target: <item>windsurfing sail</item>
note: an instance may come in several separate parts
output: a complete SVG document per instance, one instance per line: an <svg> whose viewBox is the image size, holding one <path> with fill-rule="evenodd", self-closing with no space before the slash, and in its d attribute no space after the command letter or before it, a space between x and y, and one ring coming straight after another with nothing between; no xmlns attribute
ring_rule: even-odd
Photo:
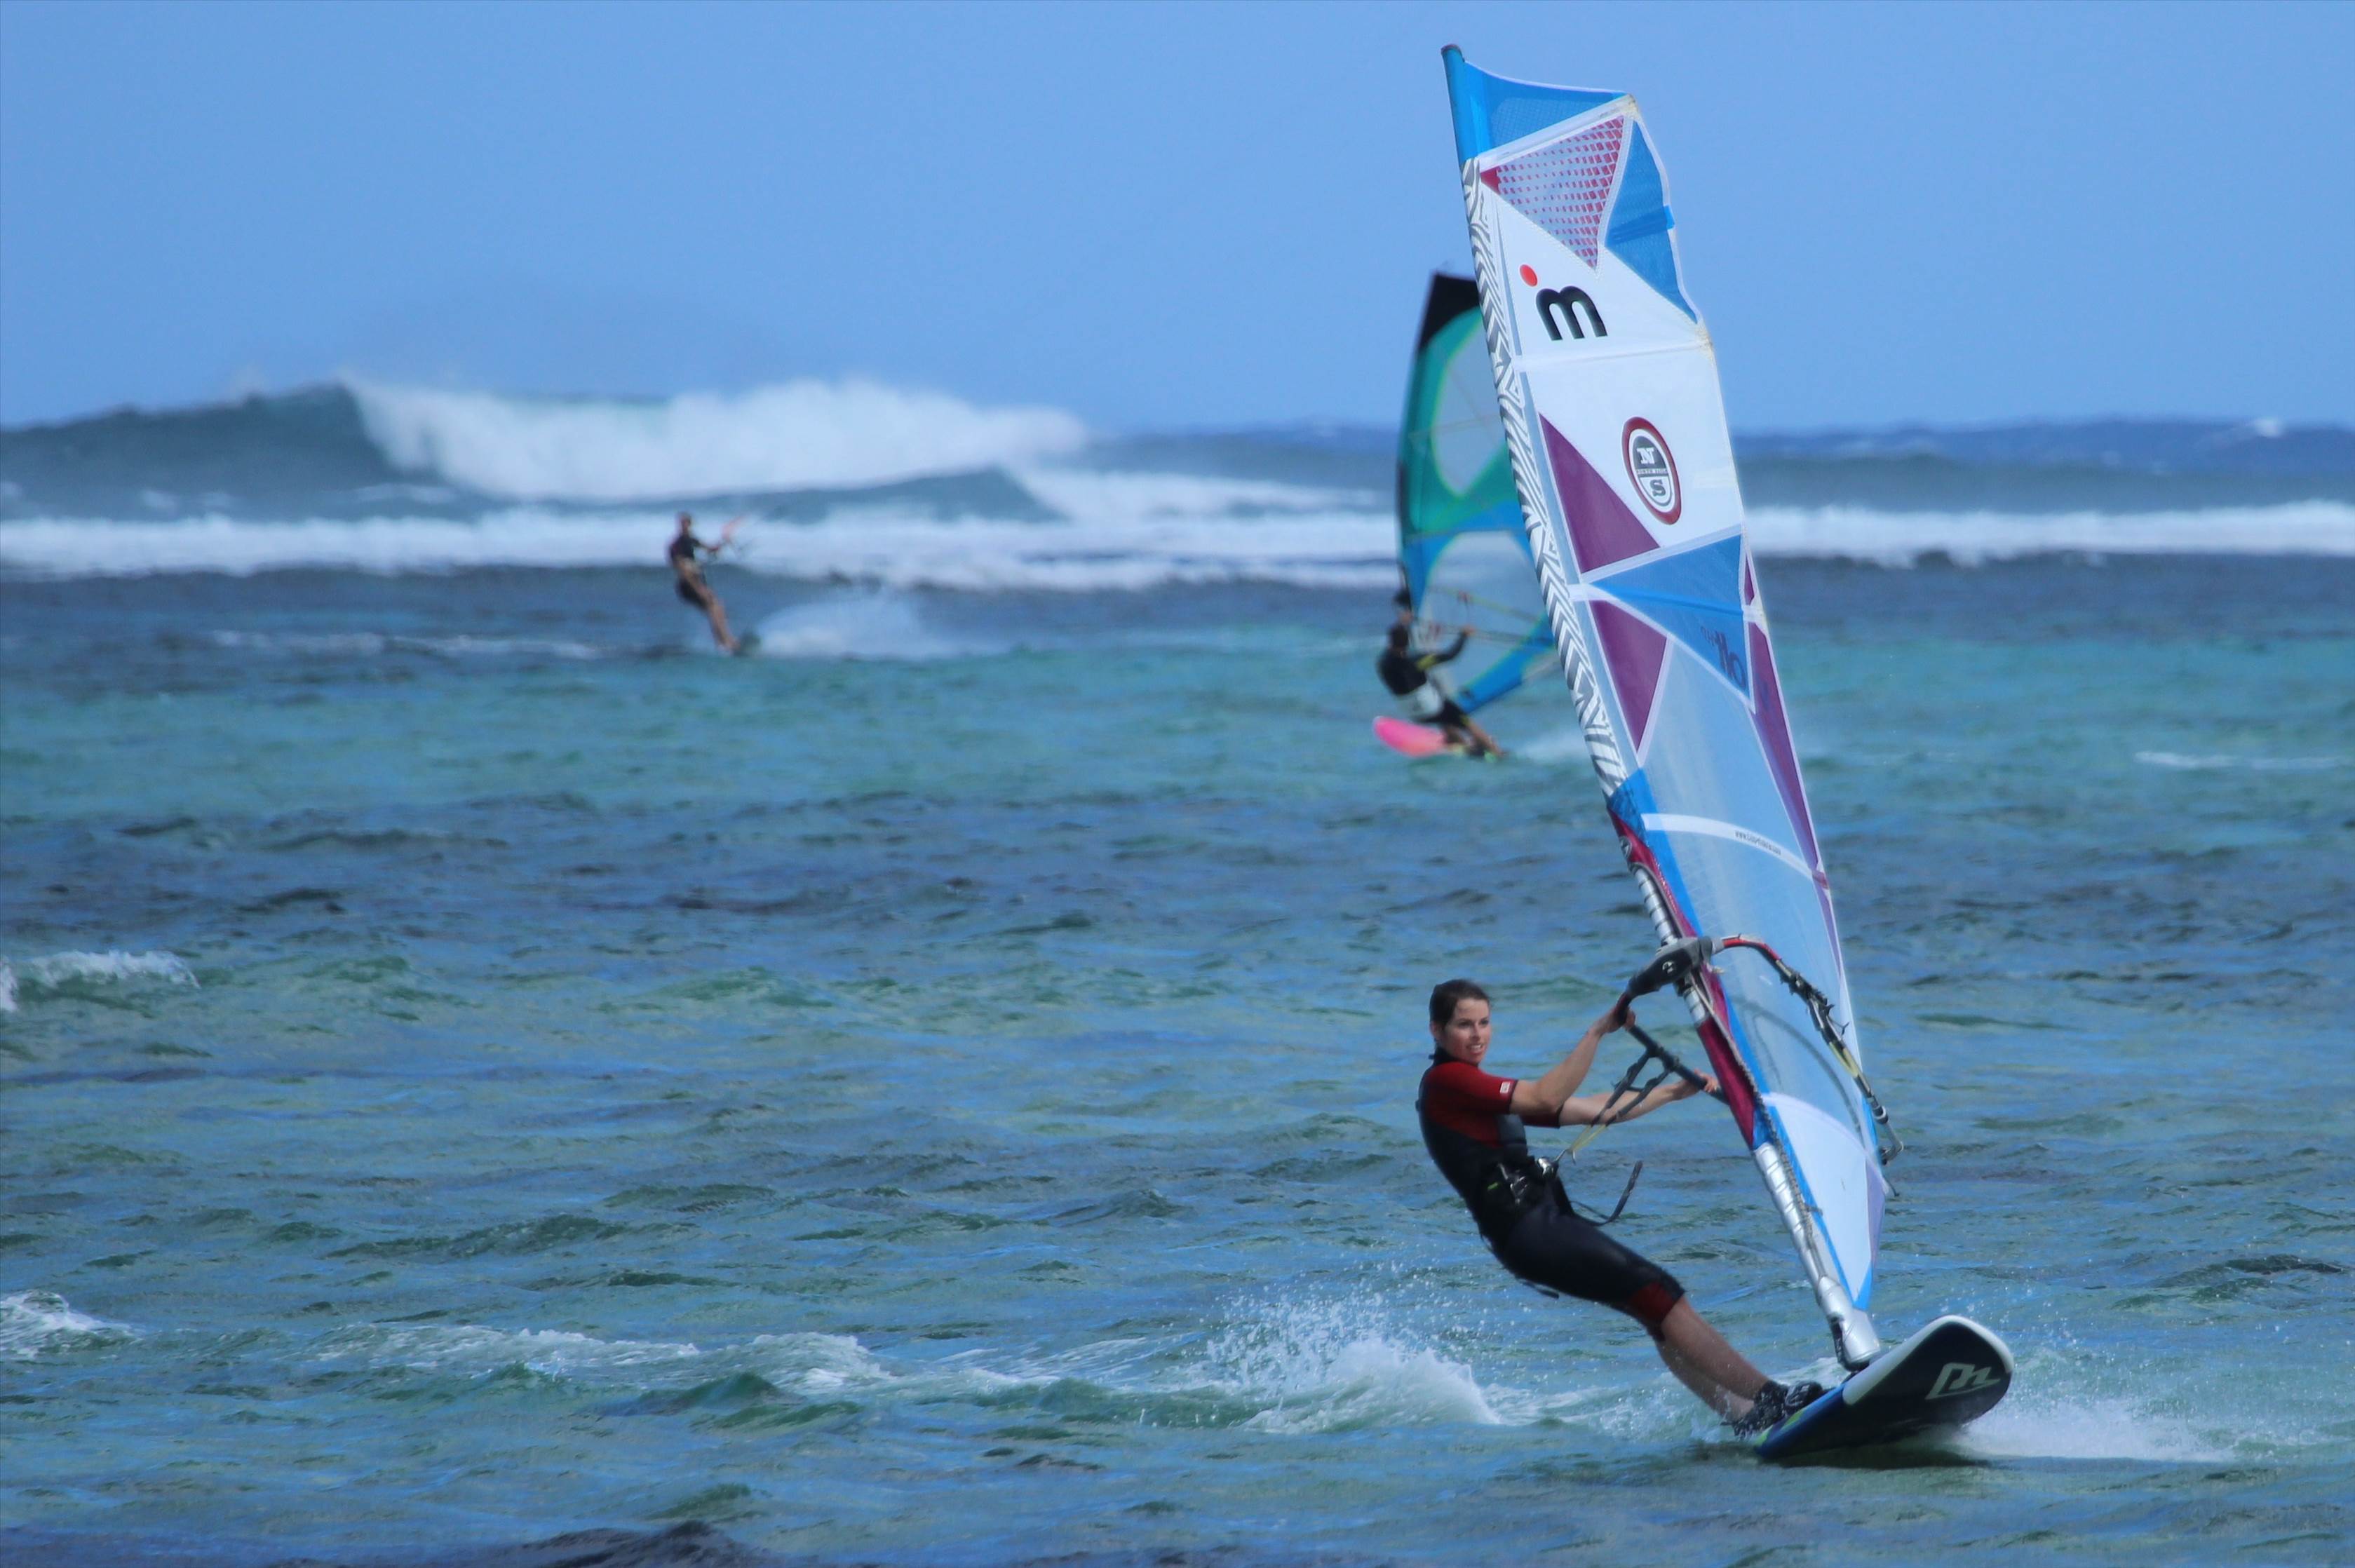
<svg viewBox="0 0 2355 1568"><path fill-rule="evenodd" d="M1737 1126L1793 1239L1844 1362L1860 1367L1881 1349L1869 1313L1886 1187L1829 889L1799 769L1753 559L1710 338L1684 287L1665 178L1642 114L1627 94L1520 83L1478 71L1452 46L1444 55L1487 340L1514 477L1550 623L1612 823L1661 939L1748 937L1772 950L1800 987L1757 952L1731 951L1681 985Z"/></svg>
<svg viewBox="0 0 2355 1568"><path fill-rule="evenodd" d="M1455 700L1467 714L1513 693L1534 677L1557 669L1554 644L1516 492L1482 326L1477 286L1472 280L1439 272L1431 281L1409 382L1399 447L1397 495L1400 569L1413 610L1417 650L1446 646L1459 632L1470 632L1465 652L1448 667Z"/></svg>

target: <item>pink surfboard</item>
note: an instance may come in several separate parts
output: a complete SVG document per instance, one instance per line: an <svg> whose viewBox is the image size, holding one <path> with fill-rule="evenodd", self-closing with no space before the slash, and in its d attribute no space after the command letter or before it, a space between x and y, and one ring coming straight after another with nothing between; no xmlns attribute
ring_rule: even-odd
<svg viewBox="0 0 2355 1568"><path fill-rule="evenodd" d="M1447 738L1439 729L1412 723L1388 715L1372 720L1373 733L1383 744L1410 758L1424 758L1442 754L1449 749Z"/></svg>

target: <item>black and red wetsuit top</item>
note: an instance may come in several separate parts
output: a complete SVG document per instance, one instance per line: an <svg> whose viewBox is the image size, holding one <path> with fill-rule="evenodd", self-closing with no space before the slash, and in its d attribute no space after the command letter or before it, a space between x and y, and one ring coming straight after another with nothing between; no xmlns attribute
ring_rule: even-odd
<svg viewBox="0 0 2355 1568"><path fill-rule="evenodd" d="M1528 1150L1525 1122L1509 1109L1517 1080L1490 1075L1468 1062L1444 1055L1436 1057L1421 1080L1416 1105L1423 1138L1433 1161L1465 1201L1484 1233L1493 1239L1528 1207L1528 1183L1543 1181L1542 1172Z"/></svg>
<svg viewBox="0 0 2355 1568"><path fill-rule="evenodd" d="M1517 1276L1547 1291L1602 1303L1634 1317L1654 1334L1685 1291L1670 1275L1612 1239L1573 1211L1554 1172L1529 1154L1524 1122L1509 1109L1517 1080L1489 1075L1469 1063L1437 1053L1422 1080L1416 1104L1424 1140L1434 1162L1461 1197L1499 1261Z"/></svg>

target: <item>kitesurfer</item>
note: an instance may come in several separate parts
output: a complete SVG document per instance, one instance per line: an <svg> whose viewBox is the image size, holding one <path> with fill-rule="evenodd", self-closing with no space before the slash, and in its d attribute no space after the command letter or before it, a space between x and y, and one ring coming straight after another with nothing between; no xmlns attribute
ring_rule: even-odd
<svg viewBox="0 0 2355 1568"><path fill-rule="evenodd" d="M1431 677L1430 670L1461 655L1472 630L1465 627L1446 648L1417 656L1411 651L1411 623L1402 617L1389 629L1386 646L1378 662L1378 675L1412 720L1442 729L1452 743L1476 756L1505 752Z"/></svg>
<svg viewBox="0 0 2355 1568"><path fill-rule="evenodd" d="M728 541L725 533L719 543L706 545L694 535L692 515L683 510L677 514L677 531L667 549L667 559L675 575L675 591L681 601L702 611L708 617L715 642L730 655L739 651L738 642L730 629L724 606L705 578L696 558L698 550L707 558L716 556Z"/></svg>
<svg viewBox="0 0 2355 1568"><path fill-rule="evenodd" d="M1787 1386L1766 1377L1700 1316L1675 1278L1574 1212L1554 1169L1529 1154L1524 1126L1585 1125L1606 1116L1613 1125L1717 1085L1671 1075L1632 1103L1612 1110L1607 1095L1576 1095L1604 1037L1627 1025L1629 999L1623 997L1591 1025L1566 1058L1534 1081L1498 1077L1482 1071L1493 1028L1489 997L1473 981L1455 978L1434 987L1428 1003L1433 1062L1421 1080L1416 1110L1432 1159L1465 1200L1484 1239L1507 1270L1543 1291L1604 1304L1636 1319L1650 1334L1668 1370L1742 1435L1760 1433L1823 1393L1814 1383Z"/></svg>

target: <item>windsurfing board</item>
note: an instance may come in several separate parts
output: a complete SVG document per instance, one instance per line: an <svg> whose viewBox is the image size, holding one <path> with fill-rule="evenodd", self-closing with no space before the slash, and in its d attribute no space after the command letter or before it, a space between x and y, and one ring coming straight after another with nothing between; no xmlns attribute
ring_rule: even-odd
<svg viewBox="0 0 2355 1568"><path fill-rule="evenodd" d="M1373 733L1382 743L1403 755L1418 759L1441 755L1450 751L1452 744L1443 731L1388 716L1380 716L1372 720Z"/></svg>
<svg viewBox="0 0 2355 1568"><path fill-rule="evenodd" d="M2009 1348L1993 1333L1967 1318L1950 1315L1940 1317L1755 1440L1758 1456L1768 1460L1796 1459L1831 1451L1883 1445L1937 1429L1958 1427L1988 1412L2006 1395L2014 1373Z"/></svg>

